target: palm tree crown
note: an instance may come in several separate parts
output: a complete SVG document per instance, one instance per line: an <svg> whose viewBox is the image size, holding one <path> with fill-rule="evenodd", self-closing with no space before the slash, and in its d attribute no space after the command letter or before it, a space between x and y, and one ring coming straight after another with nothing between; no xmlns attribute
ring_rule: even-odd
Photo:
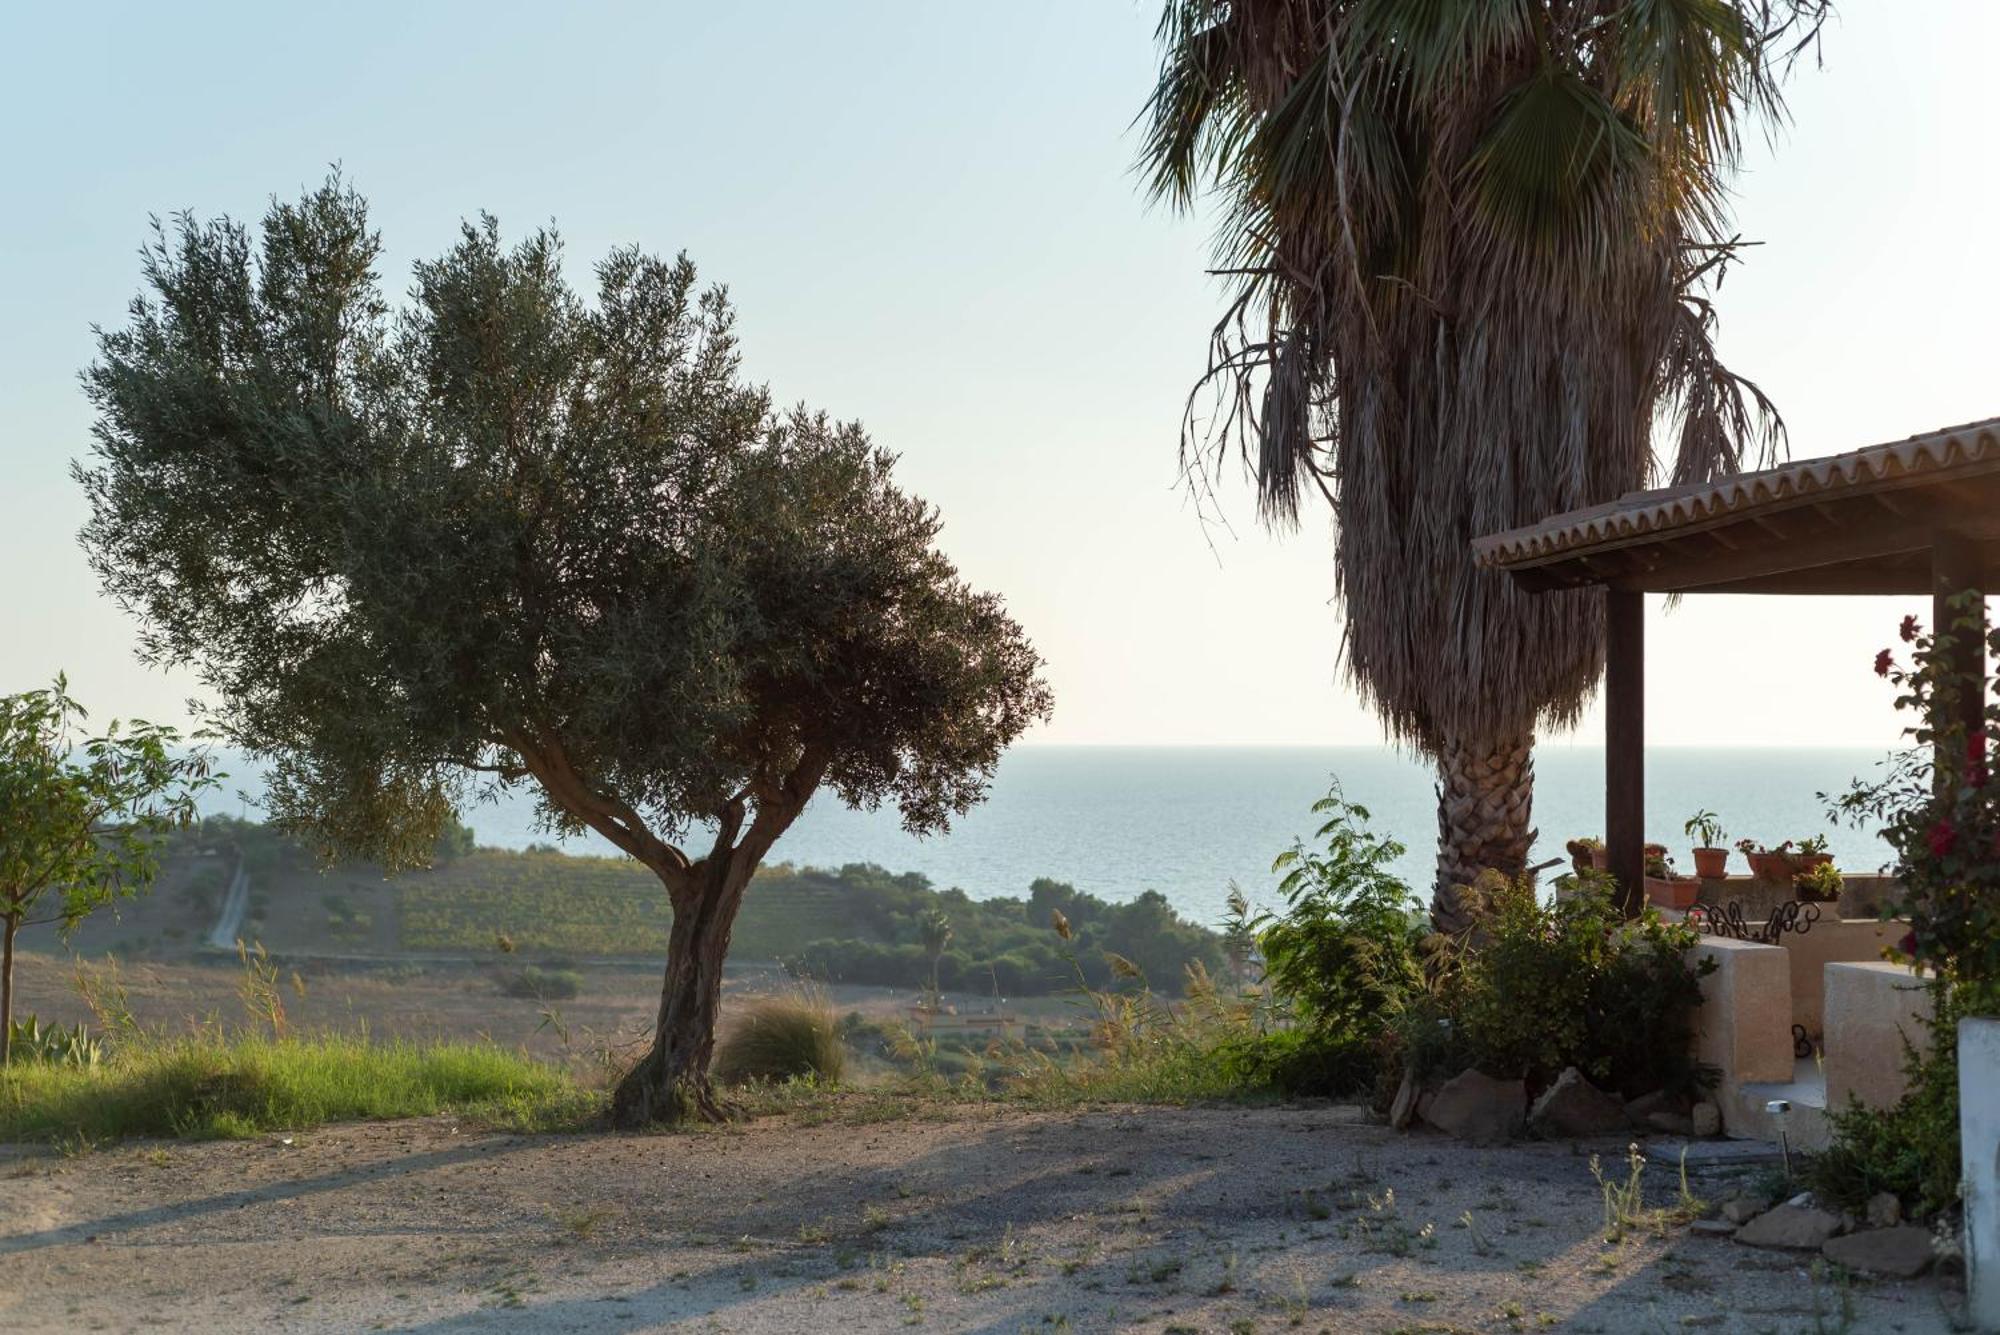
<svg viewBox="0 0 2000 1335"><path fill-rule="evenodd" d="M1727 234L1723 194L1748 119L1779 117L1782 67L1815 39L1825 0L1167 0L1142 157L1155 196L1185 208L1211 187L1224 205L1216 254L1234 289L1189 410L1182 446L1192 467L1237 448L1255 471L1264 518L1289 525L1309 489L1331 501L1348 673L1395 737L1440 763L1440 922L1461 926L1451 892L1482 866L1517 872L1527 857L1533 729L1575 721L1604 658L1600 594L1525 594L1471 564L1471 538L1614 497L1649 476L1656 425L1663 429L1675 479L1708 478L1778 446L1783 428L1762 393L1718 362L1710 294L1738 244Z"/></svg>

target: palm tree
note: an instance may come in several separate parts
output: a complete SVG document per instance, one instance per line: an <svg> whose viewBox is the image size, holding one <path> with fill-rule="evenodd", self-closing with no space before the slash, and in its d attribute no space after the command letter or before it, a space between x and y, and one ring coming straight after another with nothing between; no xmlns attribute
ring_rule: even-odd
<svg viewBox="0 0 2000 1335"><path fill-rule="evenodd" d="M939 967L942 955L952 939L953 931L949 918L941 910L931 909L925 913L919 923L920 940L930 959L931 969L931 1004L934 1008L940 1004Z"/></svg>
<svg viewBox="0 0 2000 1335"><path fill-rule="evenodd" d="M1468 925L1458 891L1485 868L1520 872L1530 844L1534 729L1574 723L1604 661L1602 598L1595 591L1528 595L1471 563L1470 540L1557 511L1607 501L1650 477L1657 426L1676 481L1706 479L1778 449L1784 428L1763 393L1717 361L1711 295L1739 243L1726 233L1723 192L1750 117L1779 118L1782 70L1815 40L1826 0L1165 0L1158 82L1147 108L1142 160L1154 196L1186 209L1211 186L1224 206L1215 251L1233 290L1184 420L1183 463L1198 480L1236 449L1256 476L1265 522L1292 526L1309 489L1331 502L1347 671L1394 738L1437 764L1440 838L1434 917L1444 931Z"/></svg>

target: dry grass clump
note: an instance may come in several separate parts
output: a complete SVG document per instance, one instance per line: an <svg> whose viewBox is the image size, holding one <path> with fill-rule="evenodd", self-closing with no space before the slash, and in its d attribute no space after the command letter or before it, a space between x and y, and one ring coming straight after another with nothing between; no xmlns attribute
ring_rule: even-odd
<svg viewBox="0 0 2000 1335"><path fill-rule="evenodd" d="M808 994L764 998L749 1004L719 1040L713 1065L713 1076L726 1083L739 1084L754 1081L778 1082L809 1077L823 1084L837 1083L844 1073L847 1055L832 1008L821 998Z"/></svg>

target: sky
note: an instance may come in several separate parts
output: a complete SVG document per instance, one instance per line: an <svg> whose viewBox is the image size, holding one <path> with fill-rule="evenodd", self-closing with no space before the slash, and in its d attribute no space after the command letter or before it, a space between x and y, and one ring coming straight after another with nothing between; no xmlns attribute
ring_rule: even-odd
<svg viewBox="0 0 2000 1335"><path fill-rule="evenodd" d="M492 211L511 236L553 220L577 281L614 245L687 253L736 300L748 373L777 395L859 420L900 459L901 482L941 507L944 547L975 585L1000 591L1046 657L1057 713L1031 740L1052 743L1367 744L1382 732L1340 677L1328 522L1316 512L1287 537L1260 531L1242 477L1222 480L1228 531L1204 527L1178 478L1176 429L1222 296L1205 272L1209 223L1148 207L1133 175L1134 128L1153 73L1155 4L1118 0L873 0L869 3L235 6L7 6L0 13L0 183L0 692L33 688L63 669L93 714L184 721L193 679L137 664L132 623L100 594L74 539L86 511L68 465L88 450L91 416L75 379L93 355L92 323L116 325L139 284L137 253L150 214L259 216L273 195L293 198L336 162L370 200L386 246L385 287L404 291L411 263L448 247L463 216ZM2000 413L2000 244L2000 116L1986 69L2000 32L1994 0L1845 0L1822 48L1788 83L1792 123L1753 143L1735 191L1741 233L1762 244L1721 291L1724 355L1778 400L1797 457L1831 453ZM1700 598L1650 610L1649 737L1658 745L1890 744L1899 726L1869 663L1907 607L1884 599Z"/></svg>

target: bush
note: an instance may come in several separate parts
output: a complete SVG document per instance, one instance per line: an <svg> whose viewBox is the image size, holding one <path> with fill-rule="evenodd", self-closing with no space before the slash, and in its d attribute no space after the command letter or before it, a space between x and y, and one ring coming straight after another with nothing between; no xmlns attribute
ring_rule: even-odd
<svg viewBox="0 0 2000 1335"><path fill-rule="evenodd" d="M1320 1050L1343 1050L1369 1045L1372 1036L1423 983L1419 951L1426 927L1420 905L1408 886L1388 870L1406 848L1367 830L1368 810L1345 800L1337 784L1312 810L1327 817L1314 837L1325 841L1325 852L1310 850L1302 841L1276 859L1272 870L1286 872L1278 887L1288 906L1284 916L1266 914L1252 922L1270 981L1318 1036Z"/></svg>
<svg viewBox="0 0 2000 1335"><path fill-rule="evenodd" d="M87 1025L80 1023L71 1028L53 1024L44 1026L37 1016L32 1014L11 1022L10 1058L13 1062L89 1067L99 1064L105 1055L102 1043L90 1035Z"/></svg>
<svg viewBox="0 0 2000 1335"><path fill-rule="evenodd" d="M1291 1098L1341 1098L1374 1093L1382 1058L1377 1045L1357 1033L1335 1036L1315 1029L1293 1028L1246 1034L1221 1041L1213 1056L1227 1083L1246 1093L1269 1091Z"/></svg>
<svg viewBox="0 0 2000 1335"><path fill-rule="evenodd" d="M810 1076L823 1083L837 1083L844 1073L846 1055L837 1020L829 1006L813 996L767 998L750 1003L718 1043L713 1066L714 1077L726 1083L788 1080Z"/></svg>
<svg viewBox="0 0 2000 1335"><path fill-rule="evenodd" d="M500 990L507 996L542 1001L571 1000L580 994L582 982L581 974L572 969L531 966L503 976L500 982Z"/></svg>
<svg viewBox="0 0 2000 1335"><path fill-rule="evenodd" d="M1572 1064L1599 1086L1630 1097L1660 1089L1691 1098L1714 1077L1693 1059L1694 1009L1701 1001L1699 978L1714 965L1690 966L1685 955L1699 940L1692 927L1667 923L1651 908L1625 921L1612 902L1609 877L1596 873L1565 879L1554 903L1539 903L1532 883L1489 874L1473 889L1482 909L1480 939L1447 946L1434 958L1432 987L1405 1009L1398 1026L1407 1066L1419 1076L1448 1075L1471 1065L1498 1078L1524 1078L1532 1088L1544 1086Z"/></svg>

